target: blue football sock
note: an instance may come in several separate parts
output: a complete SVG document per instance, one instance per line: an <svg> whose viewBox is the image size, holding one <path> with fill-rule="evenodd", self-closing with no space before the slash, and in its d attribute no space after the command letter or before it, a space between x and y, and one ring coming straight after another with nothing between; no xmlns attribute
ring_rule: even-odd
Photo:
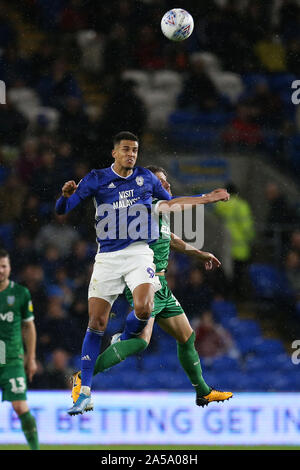
<svg viewBox="0 0 300 470"><path fill-rule="evenodd" d="M144 320L145 319L139 319L135 314L134 310L132 310L128 315L126 319L125 328L123 332L120 337L121 340L127 340L135 337L139 335L143 330L147 324L148 323L148 319Z"/></svg>
<svg viewBox="0 0 300 470"><path fill-rule="evenodd" d="M94 367L98 356L100 354L100 350L102 339L104 332L96 330L89 328L88 327L83 341L81 356L81 376L82 386L86 386L91 387L93 376Z"/></svg>

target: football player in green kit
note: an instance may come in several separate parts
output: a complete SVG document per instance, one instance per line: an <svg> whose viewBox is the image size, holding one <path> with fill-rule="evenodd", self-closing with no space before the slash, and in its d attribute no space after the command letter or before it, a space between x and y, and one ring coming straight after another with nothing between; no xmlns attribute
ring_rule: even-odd
<svg viewBox="0 0 300 470"><path fill-rule="evenodd" d="M154 253L154 263L156 267L156 275L159 279L161 287L155 294L154 301L154 307L150 319L141 334L137 337L130 332L130 321L134 316L134 311L130 312L126 320L125 330L121 333L114 335L112 339L112 343L103 353L98 356L94 370L94 375L104 371L124 360L129 356L140 353L147 348L151 338L154 321L156 321L162 329L175 338L177 345L177 353L179 361L196 392L196 405L205 406L214 401L225 401L232 397L233 393L216 390L207 385L202 375L201 363L197 352L194 346L195 334L180 304L173 294L168 286L165 275L168 267L170 249L195 257L208 269L217 268L222 264L213 254L199 250L189 245L170 231L170 223L168 205L168 201L153 200L154 210L159 216L159 238L149 245ZM167 174L163 168L152 166L148 167L160 180L164 188L171 193L170 185L167 180ZM77 400L81 384L80 371L73 375L72 397L74 402ZM125 294L128 301L133 306L132 292L126 287ZM212 195L210 202L214 202L213 192L206 196ZM228 200L229 195L225 196L224 201Z"/></svg>
<svg viewBox="0 0 300 470"><path fill-rule="evenodd" d="M21 422L21 427L28 444L31 450L39 450L39 444L37 428L35 418L30 412L26 397L27 387L27 376L30 382L37 369L35 357L36 347L36 331L34 322L33 307L29 290L9 279L11 271L10 260L8 252L4 249L0 249L0 388L2 391L2 401L10 401L14 410L18 416ZM24 361L24 342L26 351L26 358Z"/></svg>

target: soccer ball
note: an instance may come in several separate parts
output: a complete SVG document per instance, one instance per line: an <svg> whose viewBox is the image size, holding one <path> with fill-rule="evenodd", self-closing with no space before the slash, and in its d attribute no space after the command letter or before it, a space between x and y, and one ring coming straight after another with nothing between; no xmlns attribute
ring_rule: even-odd
<svg viewBox="0 0 300 470"><path fill-rule="evenodd" d="M165 13L161 21L161 29L163 33L169 40L176 41L182 41L188 38L192 34L194 27L194 22L193 18L190 13L180 8L175 8Z"/></svg>

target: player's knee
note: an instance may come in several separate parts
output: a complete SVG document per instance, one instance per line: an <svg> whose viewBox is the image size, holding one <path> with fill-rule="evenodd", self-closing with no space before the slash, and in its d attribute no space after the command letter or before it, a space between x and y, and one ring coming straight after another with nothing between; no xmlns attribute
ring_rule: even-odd
<svg viewBox="0 0 300 470"><path fill-rule="evenodd" d="M94 330L103 331L105 330L107 324L107 320L102 317L99 317L95 315L90 315L88 325L88 327Z"/></svg>
<svg viewBox="0 0 300 470"><path fill-rule="evenodd" d="M22 400L23 401L18 401L12 402L12 405L14 410L18 416L20 416L25 413L29 410L28 406L26 402Z"/></svg>
<svg viewBox="0 0 300 470"><path fill-rule="evenodd" d="M153 301L151 300L148 300L144 301L139 301L135 303L134 308L136 316L141 319L146 320L150 318L152 310L153 310Z"/></svg>

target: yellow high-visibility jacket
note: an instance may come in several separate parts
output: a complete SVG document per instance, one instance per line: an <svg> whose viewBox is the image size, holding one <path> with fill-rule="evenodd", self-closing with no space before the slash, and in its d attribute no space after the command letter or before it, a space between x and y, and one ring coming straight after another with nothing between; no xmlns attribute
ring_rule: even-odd
<svg viewBox="0 0 300 470"><path fill-rule="evenodd" d="M246 261L249 259L251 252L251 245L255 235L254 222L251 209L247 202L236 195L232 195L229 201L225 202L218 202L215 206L216 214L223 219L224 223L231 235L232 246L231 253L234 260L242 261Z"/></svg>

